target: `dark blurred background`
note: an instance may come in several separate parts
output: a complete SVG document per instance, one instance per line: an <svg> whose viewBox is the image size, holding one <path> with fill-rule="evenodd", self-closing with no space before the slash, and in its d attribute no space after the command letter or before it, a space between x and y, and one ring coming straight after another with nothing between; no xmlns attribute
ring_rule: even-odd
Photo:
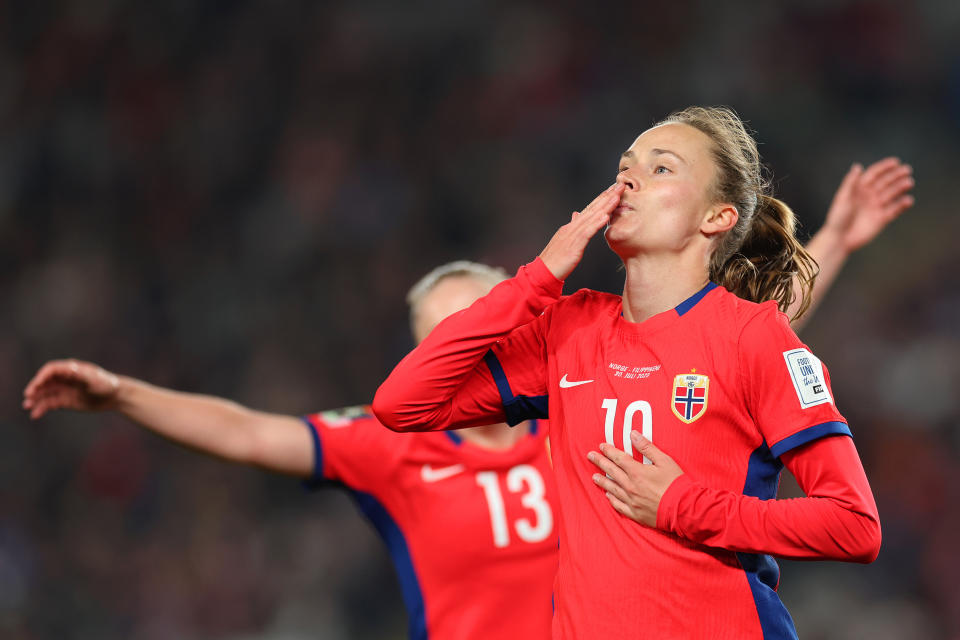
<svg viewBox="0 0 960 640"><path fill-rule="evenodd" d="M731 104L753 125L781 196L799 212L806 236L817 228L848 165L896 154L915 167L917 205L852 260L802 337L830 366L840 409L850 420L881 511L885 544L873 566L784 562L781 592L803 638L960 638L960 463L960 338L960 295L956 174L960 164L960 2L820 1L767 2L674 0L660 3L488 2L145 1L75 0L56 2L0 2L0 416L0 636L7 638L233 638L238 639L401 638L406 630L398 589L381 545L344 496L332 491L307 493L294 481L210 460L161 440L112 415L57 414L32 425L19 408L22 387L47 358L74 356L166 386L223 395L260 409L295 414L370 401L378 383L411 346L403 297L410 284L438 263L466 257L514 269L537 254L555 228L612 181L619 154L637 134L673 109L693 104ZM569 284L617 291L621 281L615 257L599 241Z"/></svg>

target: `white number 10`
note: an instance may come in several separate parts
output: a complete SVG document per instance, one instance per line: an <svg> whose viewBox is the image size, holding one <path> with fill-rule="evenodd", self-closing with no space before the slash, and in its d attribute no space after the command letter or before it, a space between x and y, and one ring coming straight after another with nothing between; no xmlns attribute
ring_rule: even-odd
<svg viewBox="0 0 960 640"><path fill-rule="evenodd" d="M632 456L632 446L630 438L630 434L633 429L633 421L635 414L639 411L642 415L642 423L640 431L645 438L652 441L652 407L647 401L639 400L631 403L627 406L624 415L622 431L623 451ZM601 406L606 410L604 433L606 442L616 447L614 440L615 421L618 402L618 399L604 399ZM644 456L643 463L650 464L650 460Z"/></svg>

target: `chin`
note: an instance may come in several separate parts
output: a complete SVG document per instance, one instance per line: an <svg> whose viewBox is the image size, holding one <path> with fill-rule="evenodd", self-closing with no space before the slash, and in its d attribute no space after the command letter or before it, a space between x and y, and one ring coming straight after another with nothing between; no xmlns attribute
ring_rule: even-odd
<svg viewBox="0 0 960 640"><path fill-rule="evenodd" d="M622 258L631 253L629 246L629 237L612 227L608 226L604 233L604 237L609 248L616 254Z"/></svg>

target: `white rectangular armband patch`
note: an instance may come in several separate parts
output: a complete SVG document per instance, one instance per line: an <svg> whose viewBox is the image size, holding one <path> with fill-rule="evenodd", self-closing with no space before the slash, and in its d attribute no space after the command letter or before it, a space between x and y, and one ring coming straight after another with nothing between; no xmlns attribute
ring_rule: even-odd
<svg viewBox="0 0 960 640"><path fill-rule="evenodd" d="M801 407L805 409L825 403L833 403L828 389L820 360L806 349L801 348L783 352L788 371L795 387Z"/></svg>

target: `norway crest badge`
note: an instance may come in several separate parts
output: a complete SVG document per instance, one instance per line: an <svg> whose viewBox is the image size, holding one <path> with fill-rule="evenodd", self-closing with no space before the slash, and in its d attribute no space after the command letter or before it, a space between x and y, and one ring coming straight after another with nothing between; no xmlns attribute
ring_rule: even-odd
<svg viewBox="0 0 960 640"><path fill-rule="evenodd" d="M681 421L688 424L700 418L706 411L708 399L709 378L705 375L697 374L695 368L691 373L678 375L674 378L671 407L674 414Z"/></svg>

